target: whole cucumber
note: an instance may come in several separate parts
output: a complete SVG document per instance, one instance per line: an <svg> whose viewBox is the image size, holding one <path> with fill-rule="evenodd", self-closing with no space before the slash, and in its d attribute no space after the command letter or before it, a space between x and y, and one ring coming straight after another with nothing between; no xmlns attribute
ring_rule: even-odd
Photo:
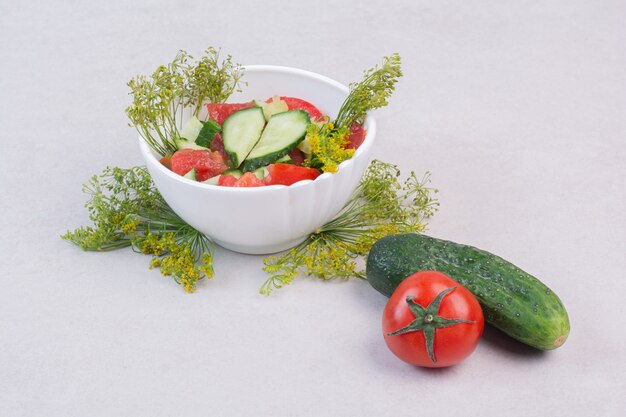
<svg viewBox="0 0 626 417"><path fill-rule="evenodd" d="M539 280L507 261L486 251L473 247L418 234L409 233L384 237L375 243L368 256L366 271L367 279L376 290L389 297L401 281L416 271L433 270L445 273L464 286L474 294L483 308L485 320L514 338L533 347L546 350L554 349L562 345L568 337L570 327L567 311L557 295Z"/></svg>

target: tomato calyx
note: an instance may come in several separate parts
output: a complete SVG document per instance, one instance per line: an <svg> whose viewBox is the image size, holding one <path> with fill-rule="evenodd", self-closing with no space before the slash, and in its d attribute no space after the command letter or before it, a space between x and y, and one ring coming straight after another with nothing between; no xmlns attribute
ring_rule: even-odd
<svg viewBox="0 0 626 417"><path fill-rule="evenodd" d="M415 319L406 326L393 332L386 334L389 336L394 336L416 331L423 331L425 340L427 352L432 362L436 363L434 348L435 330L439 328L443 328L462 323L475 323L472 321L463 319L442 317L438 315L439 309L442 301L445 296L456 289L458 287L452 287L440 292L431 302L426 308L414 301L414 296L406 296L406 302Z"/></svg>

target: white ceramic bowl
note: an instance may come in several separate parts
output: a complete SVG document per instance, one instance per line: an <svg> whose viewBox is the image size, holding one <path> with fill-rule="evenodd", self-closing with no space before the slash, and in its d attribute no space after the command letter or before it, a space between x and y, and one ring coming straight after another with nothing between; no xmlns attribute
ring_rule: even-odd
<svg viewBox="0 0 626 417"><path fill-rule="evenodd" d="M314 180L305 180L289 186L278 185L249 188L224 187L199 183L184 178L167 169L159 162L158 157L143 140L139 138L141 152L156 186L164 198L174 211L191 226L204 233L221 246L234 251L250 254L261 254L278 252L292 247L303 241L308 235L333 218L345 204L357 186L370 160L370 155L376 132L376 126L373 118L368 115L365 125L367 132L365 140L351 159L343 162L335 174L325 173ZM311 102L325 114L335 117L348 92L347 87L327 77L299 69L277 66L254 65L245 67L244 81L248 83L241 93L233 94L228 102L243 102L277 95L298 97Z"/></svg>

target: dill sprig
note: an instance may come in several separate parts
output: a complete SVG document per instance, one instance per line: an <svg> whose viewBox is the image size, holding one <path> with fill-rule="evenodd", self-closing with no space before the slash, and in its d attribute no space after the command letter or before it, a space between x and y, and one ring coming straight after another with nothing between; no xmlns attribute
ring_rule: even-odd
<svg viewBox="0 0 626 417"><path fill-rule="evenodd" d="M381 66L377 66L365 71L363 80L357 83L351 83L349 95L345 100L339 110L335 123L336 127L345 127L349 128L354 122L362 124L368 111L387 106L389 98L395 89L395 84L402 75L401 66L401 59L399 54L395 53L390 56L383 58L383 62Z"/></svg>
<svg viewBox="0 0 626 417"><path fill-rule="evenodd" d="M439 191L428 186L430 179L429 172L420 178L412 171L404 182L399 181L400 171L396 165L374 160L368 168L356 190L339 214L306 239L303 243L279 256L271 256L264 259L264 270L270 275L259 291L268 296L272 291L290 283L297 275L305 275L324 280L347 279L351 277L365 278L364 271L359 269L358 260L366 255L377 240L391 234L411 232L424 232L426 228L425 220L433 215L438 208L439 203L434 195Z"/></svg>
<svg viewBox="0 0 626 417"><path fill-rule="evenodd" d="M289 283L299 275L306 275L324 280L356 278L364 278L364 271L359 269L359 260L366 255L377 240L389 234L425 231L425 220L434 214L439 204L434 195L438 190L429 187L430 177L429 172L420 178L413 171L404 182L399 181L400 172L397 166L375 160L370 164L357 189L337 216L308 237L305 242L279 256L264 258L264 269L269 275L260 292L266 294ZM93 225L80 227L63 235L62 238L77 245L86 251L106 251L129 247L137 252L153 256L148 267L160 269L163 275L171 277L188 292L194 292L198 281L213 277L213 258L214 244L209 238L193 228L173 212L156 189L145 166L127 169L107 167L102 174L93 176L82 190L90 197L85 205Z"/></svg>
<svg viewBox="0 0 626 417"><path fill-rule="evenodd" d="M186 70L187 88L187 102L184 104L195 106L193 115L198 116L202 107L205 102L216 103L224 103L234 91L241 92L240 81L243 75L243 68L238 64L233 63L231 55L227 55L220 63L220 50L210 47L205 50L205 55L200 58L195 65L189 66Z"/></svg>
<svg viewBox="0 0 626 417"><path fill-rule="evenodd" d="M167 204L156 189L148 172L145 167L134 167L129 169L115 168L106 168L101 175L94 175L82 189L90 197L85 205L93 225L80 227L61 236L65 240L75 244L85 251L108 251L128 247L132 247L136 252L152 255L150 268L159 266L163 275L170 276L188 292L194 292L199 279L213 277L212 257L214 244L210 239L184 222Z"/></svg>
<svg viewBox="0 0 626 417"><path fill-rule="evenodd" d="M198 116L205 102L222 103L235 91L239 89L243 71L241 65L233 63L230 55L220 61L218 49L207 48L204 55L197 61L192 62L193 57L183 50L178 53L172 62L158 67L150 76L140 75L133 78L127 84L131 90L132 102L125 110L130 120L130 126L134 126L146 143L158 153L163 156L176 150L174 139L179 136L179 131L182 127L183 113L186 109L191 109L193 115Z"/></svg>
<svg viewBox="0 0 626 417"><path fill-rule="evenodd" d="M355 149L347 149L348 139L350 135L350 130L344 127L336 129L332 122L322 121L322 122L309 124L306 131L306 138L310 148L311 158L304 161L305 165L311 167L321 170L323 172L336 172L340 163L350 158L354 155Z"/></svg>
<svg viewBox="0 0 626 417"><path fill-rule="evenodd" d="M305 141L309 145L311 157L305 161L305 165L327 172L335 173L342 162L351 158L356 150L346 149L349 142L349 138L352 133L350 129L354 124L362 125L368 111L387 106L389 97L393 94L398 77L402 76L400 56L396 53L388 57L384 57L382 65L365 71L363 80L357 83L350 83L350 91L340 108L337 118L333 121L322 119L308 127Z"/></svg>

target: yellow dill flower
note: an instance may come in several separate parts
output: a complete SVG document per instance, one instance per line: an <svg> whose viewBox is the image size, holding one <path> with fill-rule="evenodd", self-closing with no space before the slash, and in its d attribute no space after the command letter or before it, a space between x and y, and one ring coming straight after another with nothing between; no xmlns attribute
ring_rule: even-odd
<svg viewBox="0 0 626 417"><path fill-rule="evenodd" d="M207 252L207 253L203 254L201 258L201 262L198 268L204 275L206 278L210 279L214 277L213 259L211 253Z"/></svg>
<svg viewBox="0 0 626 417"><path fill-rule="evenodd" d="M212 263L213 244L210 239L187 224L169 207L156 189L146 167L135 167L130 169L108 168L100 175L94 175L82 190L91 197L86 204L93 226L84 226L68 232L61 237L88 251L107 251L132 246L135 251L152 256L148 269L160 268L163 275L170 276L189 292L194 291L197 281L205 277L211 278L214 274Z"/></svg>
<svg viewBox="0 0 626 417"><path fill-rule="evenodd" d="M162 235L157 234L149 233L137 242L137 245L142 254L151 254L155 256L159 256L165 252L168 251L171 239L171 233L161 234Z"/></svg>
<svg viewBox="0 0 626 417"><path fill-rule="evenodd" d="M120 225L120 229L123 233L128 234L132 234L136 231L139 224L140 224L140 220L136 217L131 215L127 215L121 222Z"/></svg>
<svg viewBox="0 0 626 417"><path fill-rule="evenodd" d="M403 184L399 179L400 172L396 166L378 161L372 161L354 194L338 215L297 247L279 256L265 258L265 270L270 276L261 288L261 292L266 294L291 282L299 274L326 280L337 278L346 279L352 277L365 278L365 272L359 268L359 263L367 254L376 241L385 236L399 233L424 231L426 226L424 220L433 214L436 210L438 203L432 194L437 191L427 187L428 174L418 181L413 172Z"/></svg>
<svg viewBox="0 0 626 417"><path fill-rule="evenodd" d="M157 257L153 257L149 265L149 269L157 268L161 266L161 262L160 258Z"/></svg>
<svg viewBox="0 0 626 417"><path fill-rule="evenodd" d="M111 220L114 225L118 225L122 223L122 222L126 217L126 215L125 214L120 212L120 213L115 214L111 219Z"/></svg>
<svg viewBox="0 0 626 417"><path fill-rule="evenodd" d="M324 172L336 172L340 163L351 158L354 154L355 149L345 149L351 132L348 128L335 129L333 122L323 122L318 124L313 123L308 126L306 138L310 146L312 155L311 159L305 162L309 166L319 169Z"/></svg>

